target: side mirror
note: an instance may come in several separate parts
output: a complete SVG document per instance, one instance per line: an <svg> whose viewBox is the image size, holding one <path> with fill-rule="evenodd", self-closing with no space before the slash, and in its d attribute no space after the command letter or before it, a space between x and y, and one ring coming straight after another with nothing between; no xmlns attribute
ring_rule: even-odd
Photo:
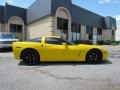
<svg viewBox="0 0 120 90"><path fill-rule="evenodd" d="M65 48L68 48L68 44L64 43L61 44L65 46Z"/></svg>

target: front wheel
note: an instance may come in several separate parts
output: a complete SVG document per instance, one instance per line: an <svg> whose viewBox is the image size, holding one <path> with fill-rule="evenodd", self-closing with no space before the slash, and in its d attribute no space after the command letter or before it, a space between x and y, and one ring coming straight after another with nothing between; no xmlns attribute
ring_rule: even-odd
<svg viewBox="0 0 120 90"><path fill-rule="evenodd" d="M35 51L31 49L27 49L29 50L25 50L22 54L22 59L25 64L30 65L35 65L39 64L40 60L39 54Z"/></svg>
<svg viewBox="0 0 120 90"><path fill-rule="evenodd" d="M86 57L86 62L92 64L97 64L102 63L102 53L100 51L96 50L93 50L89 51Z"/></svg>

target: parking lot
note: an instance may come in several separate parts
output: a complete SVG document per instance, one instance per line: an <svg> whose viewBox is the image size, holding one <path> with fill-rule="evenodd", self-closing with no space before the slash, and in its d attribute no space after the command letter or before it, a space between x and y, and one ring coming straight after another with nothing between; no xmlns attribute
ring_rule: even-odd
<svg viewBox="0 0 120 90"><path fill-rule="evenodd" d="M102 46L105 47L109 52L109 56L108 61L101 64L95 65L91 65L84 63L48 63L40 64L36 66L27 66L20 62L14 59L13 54L10 52L1 52L0 55L0 90L120 90L120 46Z"/></svg>

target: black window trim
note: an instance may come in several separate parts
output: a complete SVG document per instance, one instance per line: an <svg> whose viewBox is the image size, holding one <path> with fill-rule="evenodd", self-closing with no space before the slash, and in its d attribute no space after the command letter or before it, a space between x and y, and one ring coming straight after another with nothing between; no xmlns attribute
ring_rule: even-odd
<svg viewBox="0 0 120 90"><path fill-rule="evenodd" d="M58 45L62 45L62 43L67 43L65 44L72 45L76 45L73 43L68 41L61 38L56 38L46 37L45 40L46 45L47 44ZM47 39L49 38L52 39L57 39L61 41L60 43L47 43L46 40ZM64 42L62 42L62 41L63 41Z"/></svg>

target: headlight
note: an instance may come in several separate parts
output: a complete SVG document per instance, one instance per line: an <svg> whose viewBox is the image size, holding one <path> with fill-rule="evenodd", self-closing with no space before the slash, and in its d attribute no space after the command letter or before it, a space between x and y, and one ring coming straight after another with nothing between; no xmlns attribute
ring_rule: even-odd
<svg viewBox="0 0 120 90"><path fill-rule="evenodd" d="M0 41L0 44L4 44L4 42L2 41Z"/></svg>

